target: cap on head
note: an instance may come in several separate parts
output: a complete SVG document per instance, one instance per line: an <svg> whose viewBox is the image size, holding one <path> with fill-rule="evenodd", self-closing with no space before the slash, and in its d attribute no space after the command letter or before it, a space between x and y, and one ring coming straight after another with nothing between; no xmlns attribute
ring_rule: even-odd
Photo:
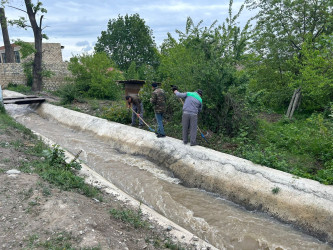
<svg viewBox="0 0 333 250"><path fill-rule="evenodd" d="M125 99L128 100L130 99L128 98L132 98L130 96L126 96Z"/></svg>
<svg viewBox="0 0 333 250"><path fill-rule="evenodd" d="M195 91L200 95L201 97L203 93L201 89L199 89Z"/></svg>
<svg viewBox="0 0 333 250"><path fill-rule="evenodd" d="M155 88L157 87L157 83L152 83L152 87Z"/></svg>

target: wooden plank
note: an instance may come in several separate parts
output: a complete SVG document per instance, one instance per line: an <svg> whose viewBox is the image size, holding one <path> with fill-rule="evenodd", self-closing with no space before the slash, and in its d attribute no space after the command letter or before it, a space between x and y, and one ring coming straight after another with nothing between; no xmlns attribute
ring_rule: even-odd
<svg viewBox="0 0 333 250"><path fill-rule="evenodd" d="M37 98L39 97L34 95L30 95L28 96L14 97L4 97L3 100L8 100L21 99L25 99L28 98L26 99L33 98Z"/></svg>
<svg viewBox="0 0 333 250"><path fill-rule="evenodd" d="M37 103L41 103L45 101L45 98L26 98L22 99L18 99L8 100L4 100L3 104L24 104Z"/></svg>

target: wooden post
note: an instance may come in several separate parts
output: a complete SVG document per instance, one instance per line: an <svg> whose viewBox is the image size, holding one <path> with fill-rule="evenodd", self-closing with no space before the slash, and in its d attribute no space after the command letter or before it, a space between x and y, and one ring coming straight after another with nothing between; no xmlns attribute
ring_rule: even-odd
<svg viewBox="0 0 333 250"><path fill-rule="evenodd" d="M301 88L299 88L295 90L291 100L287 111L286 115L290 120L292 117L294 112L298 106L299 104L301 92Z"/></svg>
<svg viewBox="0 0 333 250"><path fill-rule="evenodd" d="M286 115L289 119L289 116L291 112L294 100L295 100L295 98L297 90L295 90L293 94L292 98L289 104L289 105Z"/></svg>

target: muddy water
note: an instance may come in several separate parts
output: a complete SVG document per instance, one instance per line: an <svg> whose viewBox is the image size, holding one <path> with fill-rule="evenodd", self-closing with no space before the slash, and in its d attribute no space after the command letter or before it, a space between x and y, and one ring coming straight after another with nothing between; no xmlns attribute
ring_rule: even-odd
<svg viewBox="0 0 333 250"><path fill-rule="evenodd" d="M81 149L80 159L97 172L124 191L195 234L220 249L325 249L333 249L328 245L299 231L291 226L279 222L262 213L250 212L220 197L202 190L184 187L179 180L173 177L172 173L141 156L130 155L125 152L120 152L109 142L83 131L77 131L40 117L30 110L26 106L6 105L6 110L21 123L27 127L45 136L75 155Z"/></svg>

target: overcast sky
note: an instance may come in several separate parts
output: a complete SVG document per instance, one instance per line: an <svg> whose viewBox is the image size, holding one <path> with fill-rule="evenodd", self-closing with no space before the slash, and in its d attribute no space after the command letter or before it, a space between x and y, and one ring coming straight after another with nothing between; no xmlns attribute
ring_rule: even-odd
<svg viewBox="0 0 333 250"><path fill-rule="evenodd" d="M63 59L68 60L71 56L93 51L93 47L101 33L107 29L107 24L110 19L117 18L119 15L123 16L138 13L148 26L152 29L156 44L160 46L169 31L176 38L175 30L184 31L187 17L191 17L196 25L200 20L204 21L202 26L210 26L216 19L219 24L223 23L228 15L229 0L182 0L180 1L172 0L97 0L93 1L89 0L42 0L43 7L47 9L43 23L43 27L47 26L43 31L48 35L49 40L43 42L60 43L65 47L63 50ZM9 27L9 35L11 40L19 38L25 41L33 41L33 34L31 29L25 30L15 27ZM26 16L24 12L11 8L6 7L5 12L8 19L12 19L22 16ZM252 16L251 13L244 11L239 20L241 26ZM12 0L12 5L19 8L25 9L23 0ZM244 0L234 0L233 9L236 14ZM3 45L2 34L0 40L0 45Z"/></svg>

